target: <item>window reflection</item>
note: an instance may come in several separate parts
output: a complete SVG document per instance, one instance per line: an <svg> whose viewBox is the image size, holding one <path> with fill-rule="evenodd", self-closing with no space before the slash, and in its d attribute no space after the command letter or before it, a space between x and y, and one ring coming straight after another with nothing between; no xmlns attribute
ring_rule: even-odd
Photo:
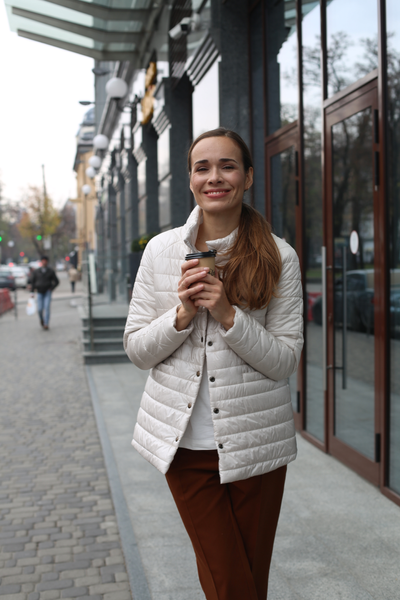
<svg viewBox="0 0 400 600"><path fill-rule="evenodd" d="M328 59L328 95L331 96L378 67L378 44L377 37L378 23L377 0L332 0L327 7L327 37Z"/></svg>
<svg viewBox="0 0 400 600"><path fill-rule="evenodd" d="M321 349L322 345L321 310L322 280L321 265L322 229L322 181L321 148L322 122L321 102L320 25L320 9L319 2L310 3L306 0L302 1L303 77L304 135L304 153L305 251L306 295L307 299L306 322L306 430L319 440L324 441L324 402Z"/></svg>
<svg viewBox="0 0 400 600"><path fill-rule="evenodd" d="M390 385L391 389L390 404L389 467L389 486L400 495L400 344L400 95L399 91L400 71L400 6L398 0L387 0L387 23L388 41L387 45L388 67L388 151L390 239L389 253L390 275L390 296L389 300L390 320L390 335L391 339L390 350Z"/></svg>
<svg viewBox="0 0 400 600"><path fill-rule="evenodd" d="M296 120L298 116L298 105L297 96L298 92L297 81L297 47L296 24L296 11L293 2L284 2L284 0L279 0L272 6L268 6L266 20L267 63L268 127L268 133L272 134L283 126Z"/></svg>
<svg viewBox="0 0 400 600"><path fill-rule="evenodd" d="M170 188L171 176L167 176L164 180L160 182L159 187L159 211L160 229L163 231L171 227L171 207Z"/></svg>

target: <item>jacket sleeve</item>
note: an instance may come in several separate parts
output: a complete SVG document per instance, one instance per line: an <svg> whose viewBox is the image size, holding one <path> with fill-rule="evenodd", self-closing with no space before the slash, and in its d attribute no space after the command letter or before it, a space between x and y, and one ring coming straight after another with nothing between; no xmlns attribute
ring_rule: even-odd
<svg viewBox="0 0 400 600"><path fill-rule="evenodd" d="M235 312L234 325L227 331L221 326L220 333L233 351L252 367L272 380L278 381L287 378L297 370L303 345L303 298L299 263L295 251L290 247L285 247L282 259L282 270L276 296L268 304L265 328L250 314L234 306Z"/></svg>
<svg viewBox="0 0 400 600"><path fill-rule="evenodd" d="M145 249L135 282L124 334L124 348L129 358L138 368L146 370L152 368L167 358L183 343L193 330L192 322L187 329L177 332L176 327L176 315L179 302L173 307L157 318L155 299L153 257L152 253L153 245L151 240ZM175 292L172 289L164 291ZM170 280L166 276L165 281Z"/></svg>
<svg viewBox="0 0 400 600"><path fill-rule="evenodd" d="M54 270L53 270L52 274L51 289L54 290L59 284L59 280Z"/></svg>

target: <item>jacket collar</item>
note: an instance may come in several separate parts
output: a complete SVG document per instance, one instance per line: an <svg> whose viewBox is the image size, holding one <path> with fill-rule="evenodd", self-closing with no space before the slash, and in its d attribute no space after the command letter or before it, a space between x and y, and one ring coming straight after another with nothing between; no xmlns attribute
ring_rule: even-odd
<svg viewBox="0 0 400 600"><path fill-rule="evenodd" d="M189 216L187 221L183 228L184 241L193 253L198 251L195 245L198 233L199 226L203 221L202 209L197 205ZM232 246L236 239L238 232L238 227L227 236L216 240L205 241L209 249L210 250L217 250L216 265L222 265L228 261L228 256L220 256L227 252Z"/></svg>

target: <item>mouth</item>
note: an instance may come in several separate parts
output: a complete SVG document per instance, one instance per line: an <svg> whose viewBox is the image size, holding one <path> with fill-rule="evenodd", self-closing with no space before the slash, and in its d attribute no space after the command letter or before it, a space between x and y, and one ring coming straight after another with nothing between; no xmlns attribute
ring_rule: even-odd
<svg viewBox="0 0 400 600"><path fill-rule="evenodd" d="M203 193L208 197L215 198L221 198L227 195L230 191L231 190L225 189L218 189L216 190L208 190Z"/></svg>

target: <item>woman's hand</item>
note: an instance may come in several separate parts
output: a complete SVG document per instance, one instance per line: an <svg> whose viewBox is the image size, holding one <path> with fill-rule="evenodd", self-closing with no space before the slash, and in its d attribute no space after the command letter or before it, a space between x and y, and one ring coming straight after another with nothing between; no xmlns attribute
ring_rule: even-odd
<svg viewBox="0 0 400 600"><path fill-rule="evenodd" d="M198 309L191 297L194 294L201 291L204 286L203 282L208 273L209 268L201 267L197 267L199 260L197 259L193 259L189 261L185 261L181 268L182 276L178 285L178 294L181 304L177 313L176 328L179 332L186 328L197 313Z"/></svg>
<svg viewBox="0 0 400 600"><path fill-rule="evenodd" d="M235 311L227 298L222 281L219 278L217 268L216 271L216 278L208 274L204 277L203 277L201 290L192 293L190 299L196 309L201 306L207 308L215 320L221 323L225 330L229 330L234 324Z"/></svg>

